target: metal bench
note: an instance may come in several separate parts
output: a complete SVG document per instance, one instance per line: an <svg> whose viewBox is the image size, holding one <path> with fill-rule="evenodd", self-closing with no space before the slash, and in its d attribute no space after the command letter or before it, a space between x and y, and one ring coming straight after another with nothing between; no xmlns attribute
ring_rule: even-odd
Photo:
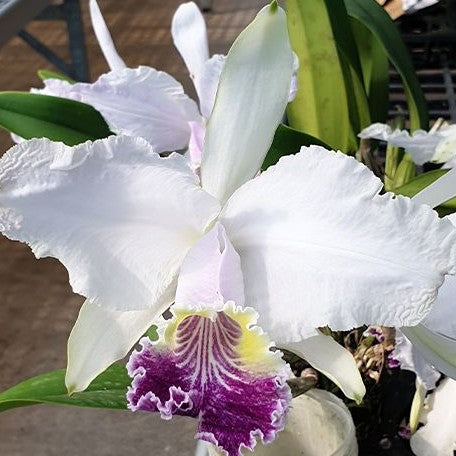
<svg viewBox="0 0 456 456"><path fill-rule="evenodd" d="M30 46L58 68L62 72L78 81L88 81L88 69L84 38L84 33L79 0L62 0L57 2L50 0L0 0L0 46L4 45L9 39L16 35L20 37ZM71 58L71 62L68 63L38 39L23 29L32 20L61 20L67 23L68 40Z"/></svg>

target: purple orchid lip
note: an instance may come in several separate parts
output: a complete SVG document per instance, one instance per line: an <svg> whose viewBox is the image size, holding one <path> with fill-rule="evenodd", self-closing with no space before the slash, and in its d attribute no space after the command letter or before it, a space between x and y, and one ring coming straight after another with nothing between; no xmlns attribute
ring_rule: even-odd
<svg viewBox="0 0 456 456"><path fill-rule="evenodd" d="M273 441L277 433L283 429L284 421L291 399L290 389L286 383L289 371L279 354L270 352L264 334L251 324L256 315L250 308L242 310L228 305L223 312L215 312L213 316L188 314L167 322L160 340L154 343L144 337L140 342L142 350L133 352L127 366L129 374L133 379L127 395L128 405L131 410L159 412L162 418L170 420L174 414L198 418L199 424L196 437L216 445L229 456L240 456L242 448L253 449L258 436L264 444ZM255 356L246 344L254 345ZM166 343L170 331L173 335ZM260 351L255 350L260 342Z"/></svg>

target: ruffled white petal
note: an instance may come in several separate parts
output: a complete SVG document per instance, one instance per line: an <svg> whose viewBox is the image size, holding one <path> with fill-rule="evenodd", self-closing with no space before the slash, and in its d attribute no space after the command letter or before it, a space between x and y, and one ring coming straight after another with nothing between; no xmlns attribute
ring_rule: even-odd
<svg viewBox="0 0 456 456"><path fill-rule="evenodd" d="M101 113L114 133L145 138L153 147L155 152L172 151L186 148L189 142L191 133L189 122L202 122L196 103L186 96L180 83L166 73L147 67L139 67L135 69L128 68L103 74L94 84L84 83L71 84L65 81L52 79L46 80L44 89L32 89L33 92L73 99L91 105Z"/></svg>
<svg viewBox="0 0 456 456"><path fill-rule="evenodd" d="M398 328L396 330L396 334L395 338L396 342L395 348L393 352L393 356L400 364L401 369L414 372L419 378L427 391L435 388L436 384L440 377L440 373L437 371L425 360L417 349Z"/></svg>
<svg viewBox="0 0 456 456"><path fill-rule="evenodd" d="M111 70L119 70L126 67L125 63L118 53L113 42L111 35L102 15L96 0L89 0L89 7L92 25L100 47Z"/></svg>
<svg viewBox="0 0 456 456"><path fill-rule="evenodd" d="M92 380L106 369L114 362L126 356L129 351L151 325L156 315L155 309L150 309L139 311L130 311L126 312L110 310L86 301L81 308L78 318L73 328L68 341L68 362L65 383L69 393L82 391L88 387Z"/></svg>
<svg viewBox="0 0 456 456"><path fill-rule="evenodd" d="M214 108L207 127L201 169L202 187L224 203L235 189L256 175L272 142L275 131L283 115L287 103L293 69L293 55L289 43L285 13L282 9L271 4L260 11L255 19L239 36L228 53L221 76Z"/></svg>
<svg viewBox="0 0 456 456"><path fill-rule="evenodd" d="M411 136L408 131L397 129L393 131L387 124L375 123L361 131L358 137L365 138L373 138L385 141L394 146L403 148L412 155L414 162L421 165L427 162L431 162L443 163L454 157L456 153L456 126L454 125L441 127L440 129L427 132L423 130L416 130Z"/></svg>
<svg viewBox="0 0 456 456"><path fill-rule="evenodd" d="M196 76L194 81L200 104L200 110L203 117L207 119L210 117L214 106L221 73L225 62L225 56L217 54L204 62L200 71Z"/></svg>
<svg viewBox="0 0 456 456"><path fill-rule="evenodd" d="M411 438L410 442L413 453L417 456L453 456L456 449L456 381L449 379L444 379L435 392L428 397L426 409L422 421L425 425L418 430Z"/></svg>
<svg viewBox="0 0 456 456"><path fill-rule="evenodd" d="M413 327L404 327L400 329L412 343L429 364L439 371L452 378L456 379L456 339L431 331L421 324Z"/></svg>
<svg viewBox="0 0 456 456"><path fill-rule="evenodd" d="M223 309L226 302L232 301L238 306L243 306L245 302L244 291L244 286L239 256L231 244L222 225L217 223L206 235L202 237L188 253L184 260L179 275L175 303L176 307L194 310L209 308L219 311Z"/></svg>
<svg viewBox="0 0 456 456"><path fill-rule="evenodd" d="M326 336L317 331L317 334L298 342L285 344L277 343L280 348L284 348L307 360L313 367L321 372L335 383L343 392L348 397L360 403L365 394L366 390L355 361L351 353L339 344L330 336Z"/></svg>
<svg viewBox="0 0 456 456"><path fill-rule="evenodd" d="M445 274L454 273L456 261L456 233L449 220L440 220L435 212L428 207L415 205L408 198L379 195L383 184L366 167L350 157L315 146L301 149L299 154L282 158L279 163L237 190L223 210L220 219L234 247L241 257L247 302L260 312L260 326L266 329L274 341L299 341L304 327L319 327L328 325L335 330L344 330L367 324L390 326L415 325L429 312Z"/></svg>
<svg viewBox="0 0 456 456"><path fill-rule="evenodd" d="M171 31L174 43L177 49L181 55L193 79L201 72L205 62L209 59L209 52L205 20L198 7L194 2L188 2L180 5L177 9L172 20Z"/></svg>
<svg viewBox="0 0 456 456"><path fill-rule="evenodd" d="M184 157L174 154L164 159L153 152L151 147L145 140L123 136L113 137L83 144L73 148L44 139L27 141L10 149L0 161L0 230L11 239L29 243L37 257L51 256L60 260L68 270L72 289L95 303L119 310L136 310L155 308L156 312L163 311L156 305L169 290L174 290L178 270L186 253L204 232L206 226L219 212L219 203L197 186L197 179Z"/></svg>

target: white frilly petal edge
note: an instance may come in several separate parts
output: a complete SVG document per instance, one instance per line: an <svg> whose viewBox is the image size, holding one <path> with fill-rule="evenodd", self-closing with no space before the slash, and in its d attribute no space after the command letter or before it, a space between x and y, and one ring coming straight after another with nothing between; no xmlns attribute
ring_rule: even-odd
<svg viewBox="0 0 456 456"><path fill-rule="evenodd" d="M314 368L321 372L336 384L348 398L352 399L360 403L366 392L365 386L363 382L355 361L351 353L339 344L331 337L319 332L315 335L298 342L290 343L278 343L277 346L288 350L300 356L310 363Z"/></svg>
<svg viewBox="0 0 456 456"><path fill-rule="evenodd" d="M260 324L274 341L293 342L302 340L302 328L328 326L334 330L346 330L364 325L411 326L419 323L429 312L446 275L454 273L456 266L456 231L449 220L439 219L437 213L427 206L415 204L408 198L379 194L383 185L368 168L350 157L313 145L292 156L284 157L275 165L237 190L225 206L219 218L241 259L247 302L260 313Z"/></svg>
<svg viewBox="0 0 456 456"><path fill-rule="evenodd" d="M96 0L89 0L89 7L92 25L100 47L111 70L118 70L126 67L125 63L118 53L113 42L111 35L102 15L100 9Z"/></svg>
<svg viewBox="0 0 456 456"><path fill-rule="evenodd" d="M257 174L272 142L275 131L282 118L287 104L293 70L293 57L288 36L285 12L274 3L262 9L254 20L241 32L228 53L221 75L214 108L207 126L201 169L201 180L203 188L224 204L234 190Z"/></svg>
<svg viewBox="0 0 456 456"><path fill-rule="evenodd" d="M0 159L0 231L11 239L28 243L38 258L49 256L59 259L67 269L73 290L95 303L116 310L144 310L156 307L164 295L175 289L179 268L187 252L203 234L207 226L219 212L219 204L199 187L196 177L185 158L175 153L162 159L144 139L125 136L112 136L106 139L70 147L44 139L27 141L12 148Z"/></svg>
<svg viewBox="0 0 456 456"><path fill-rule="evenodd" d="M426 360L422 356L419 351L407 338L399 329L396 329L396 334L395 338L396 342L393 353L393 357L400 363L400 368L404 370L408 370L415 373L423 384L426 390L430 390L435 388L437 382L441 376L439 372L432 368Z"/></svg>
<svg viewBox="0 0 456 456"><path fill-rule="evenodd" d="M405 335L420 352L426 361L437 370L452 378L456 378L456 340L447 336L439 334L428 329L423 324L411 327L402 327L401 330Z"/></svg>
<svg viewBox="0 0 456 456"><path fill-rule="evenodd" d="M411 438L410 443L412 450L416 456L453 456L456 449L456 381L448 378L443 380L439 386L427 399L427 404L421 420L424 424Z"/></svg>
<svg viewBox="0 0 456 456"><path fill-rule="evenodd" d="M182 85L168 74L149 67L140 66L134 69L126 68L104 74L94 83L81 83L71 84L65 81L52 79L46 80L44 89L32 89L32 92L73 99L91 105L101 113L113 132L146 139L152 146L155 152L173 151L186 148L189 144L191 131L189 122L195 122L201 124L202 120L196 103L185 94Z"/></svg>
<svg viewBox="0 0 456 456"><path fill-rule="evenodd" d="M175 46L181 55L187 67L192 78L195 78L201 71L205 63L209 58L209 52L205 20L197 5L193 2L188 2L180 5L175 12L172 20L171 31L172 36Z"/></svg>
<svg viewBox="0 0 456 456"><path fill-rule="evenodd" d="M140 311L113 311L94 304L86 300L80 310L78 318L69 336L67 354L68 358L65 382L69 394L85 390L94 379L108 368L112 363L125 357L129 351L134 345L149 328L157 316L157 309L151 309ZM167 307L165 303L160 307Z"/></svg>

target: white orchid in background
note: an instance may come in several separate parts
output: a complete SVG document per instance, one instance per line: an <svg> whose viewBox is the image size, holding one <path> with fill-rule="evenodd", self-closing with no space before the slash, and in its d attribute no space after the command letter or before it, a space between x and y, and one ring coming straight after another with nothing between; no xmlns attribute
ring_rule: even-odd
<svg viewBox="0 0 456 456"><path fill-rule="evenodd" d="M455 165L456 149L456 126L438 121L429 132L422 130L416 130L411 136L408 131L397 129L393 130L390 126L380 123L376 123L369 126L362 130L358 136L361 138L370 138L385 141L394 146L403 148L411 155L414 162L418 165L422 165L427 162L444 163L444 168L451 168Z"/></svg>
<svg viewBox="0 0 456 456"><path fill-rule="evenodd" d="M89 5L93 28L103 53L112 71L100 76L95 83L71 83L58 79L46 79L44 89L32 89L32 92L72 99L91 105L101 113L114 133L144 138L151 144L156 152L173 151L188 148L191 161L194 168L198 168L201 162L201 153L207 120L212 112L220 76L225 59L223 55L215 55L209 57L208 37L204 17L195 3L190 2L180 5L173 16L171 29L173 40L187 67L199 99L199 110L196 103L186 95L180 83L167 73L143 66L134 69L128 68L122 58L118 54L96 0L90 0ZM291 102L296 92L296 78L294 76L289 98ZM296 73L298 64L295 56L294 71Z"/></svg>
<svg viewBox="0 0 456 456"><path fill-rule="evenodd" d="M273 366L255 343L250 349L264 358L248 364L249 331L256 320L250 310L237 308L245 304L258 311L258 323L279 346L298 353L339 384L347 396L359 399L365 391L353 357L331 338L314 329L325 325L339 331L367 324L390 326L414 326L427 317L445 275L456 271L456 232L449 220L441 220L429 206L415 204L407 198L379 194L383 184L363 165L341 153L314 146L280 160L278 164L257 176L288 101L293 69L293 55L289 45L285 13L273 2L241 33L228 54L221 76L214 109L208 122L201 165L201 180L194 174L185 158L175 153L162 159L145 139L119 135L73 147L43 139L27 140L8 151L0 161L0 229L8 238L28 243L37 257L51 256L59 259L67 269L73 289L87 298L70 337L66 382L70 391L81 391L113 362L124 357L162 312L175 302L174 319L166 323L157 346L143 341L143 351L133 354L129 364L133 382L128 401L132 409L154 409L168 419L174 413L199 415L201 439L233 442L219 429L205 427L204 406L220 399L229 420L230 411L220 394L211 395L222 386L231 394L227 377L242 381L247 371L272 384L276 407L261 423L248 423L236 444L252 446L251 437L259 434L268 442L280 428L286 404L280 388L283 378L280 365ZM161 371L147 361L159 355L173 358L181 370L176 377L181 383L156 392L154 383ZM223 334L227 343L210 344L211 334ZM199 342L187 347L190 334L198 334Z"/></svg>
<svg viewBox="0 0 456 456"><path fill-rule="evenodd" d="M419 420L425 425L412 435L410 442L412 450L416 456L453 456L456 449L456 381L447 377L441 383L434 392L427 397L426 401L426 405Z"/></svg>

